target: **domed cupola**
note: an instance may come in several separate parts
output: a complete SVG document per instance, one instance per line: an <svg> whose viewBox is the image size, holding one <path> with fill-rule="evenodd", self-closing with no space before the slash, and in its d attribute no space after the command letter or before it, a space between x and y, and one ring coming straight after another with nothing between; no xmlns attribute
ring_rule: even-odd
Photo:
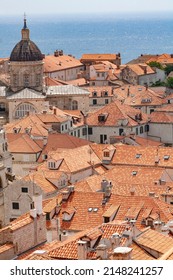
<svg viewBox="0 0 173 280"><path fill-rule="evenodd" d="M22 36L22 40L16 44L16 45L13 49L10 56L10 61L38 61L43 60L43 56L41 52L34 42L30 40L30 38L29 33L30 33L26 23L26 18L24 18L24 26L22 30L21 31Z"/></svg>
<svg viewBox="0 0 173 280"><path fill-rule="evenodd" d="M13 92L16 92L21 90L25 88L29 88L33 89L37 91L42 91L43 87L43 56L41 52L34 42L30 40L30 32L27 26L26 22L26 18L24 18L24 25L21 31L22 37L21 41L18 43L16 45L13 49L11 53L9 63L10 61L10 87Z"/></svg>

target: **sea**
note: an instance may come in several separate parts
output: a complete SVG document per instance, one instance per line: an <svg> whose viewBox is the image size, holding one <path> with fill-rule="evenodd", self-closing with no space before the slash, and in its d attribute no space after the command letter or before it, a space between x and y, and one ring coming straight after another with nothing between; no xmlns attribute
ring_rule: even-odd
<svg viewBox="0 0 173 280"><path fill-rule="evenodd" d="M142 54L152 54L173 53L173 19L172 14L156 14L99 14L77 15L62 15L58 14L52 15L47 15L27 16L27 25L30 30L30 37L32 41L34 41L45 55L49 54L53 54L55 50L63 50L65 54L70 54L80 59L83 53L121 53L122 63L126 63ZM15 45L21 38L21 34L20 32L23 26L23 15L13 16L3 16L0 17L0 58L9 57L12 50Z"/></svg>

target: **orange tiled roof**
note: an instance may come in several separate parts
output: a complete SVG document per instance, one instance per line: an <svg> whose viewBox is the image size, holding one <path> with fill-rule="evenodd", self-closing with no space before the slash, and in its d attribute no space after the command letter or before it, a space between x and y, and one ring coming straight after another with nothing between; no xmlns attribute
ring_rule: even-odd
<svg viewBox="0 0 173 280"><path fill-rule="evenodd" d="M93 192L80 192L74 191L70 196L67 202L62 203L60 214L59 212L58 217L60 219L61 229L66 230L74 230L76 231L81 230L85 230L92 227L98 226L103 220L104 213L113 205L120 205L115 215L114 220L118 220L124 221L126 217L132 216L129 212L129 207L133 212L133 218L135 215L135 219L137 219L137 227L141 228L141 222L143 219L143 215L147 207L147 209L152 207L152 214L160 212L160 219L165 223L172 219L172 214L170 213L168 204L163 202L158 199L147 196L124 196L116 195L112 194L110 198L106 204L102 206L103 193L96 192L93 196ZM73 217L70 221L64 221L62 212L70 207L75 207L76 211Z"/></svg>
<svg viewBox="0 0 173 280"><path fill-rule="evenodd" d="M91 126L119 126L118 122L121 120L127 120L127 126L134 126L138 125L138 123L135 119L135 116L140 113L141 113L140 110L135 109L127 105L121 103L117 101L111 103L92 113L88 116L87 120L87 124ZM142 121L141 119L140 123L146 123L148 120L148 116L147 118L146 114L142 113ZM101 122L101 121L98 120L99 115L102 115L103 113L106 117L106 120Z"/></svg>
<svg viewBox="0 0 173 280"><path fill-rule="evenodd" d="M148 230L138 237L136 241L138 244L144 248L147 248L151 250L157 251L160 255L165 253L166 252L172 247L173 247L173 238L166 236L166 237L162 234L156 231L149 229Z"/></svg>
<svg viewBox="0 0 173 280"><path fill-rule="evenodd" d="M166 100L162 98L152 90L140 85L135 86L131 85L125 85L119 88L115 89L114 90L114 97L118 99L119 100L123 100L124 104L126 104L134 107L137 106L160 106L165 103L166 103ZM146 103L145 100L148 100Z"/></svg>
<svg viewBox="0 0 173 280"><path fill-rule="evenodd" d="M60 160L63 159L63 163L60 166L59 171L66 171L62 168L69 168L67 169L71 172L76 172L79 170L91 167L91 162L94 162L94 165L98 165L102 163L100 161L99 159L95 153L91 153L93 154L91 156L89 152L90 150L90 146L86 145L88 146L83 146L72 149L59 149L53 152L49 152L49 156L48 159ZM65 167L64 165L65 163Z"/></svg>
<svg viewBox="0 0 173 280"><path fill-rule="evenodd" d="M40 147L33 139L28 136L30 135L25 134L21 135L20 133L20 137L17 137L17 139L12 141L9 141L8 146L9 151L12 153L19 153L36 154L41 152L41 148ZM8 140L11 136L7 134L7 138ZM16 135L15 133L14 135Z"/></svg>
<svg viewBox="0 0 173 280"><path fill-rule="evenodd" d="M88 60L91 61L89 60L94 61L92 60L97 61L102 61L106 60L107 61L114 60L118 57L117 56L116 54L83 54L81 60L81 62L84 62Z"/></svg>
<svg viewBox="0 0 173 280"><path fill-rule="evenodd" d="M84 139L77 138L67 134L49 134L48 137L46 146L44 146L44 147L41 154L39 159L38 162L42 162L43 161L42 156L42 154L47 154L48 153L52 151L56 151L59 148L70 149L82 146L88 145L89 143L89 141Z"/></svg>
<svg viewBox="0 0 173 280"><path fill-rule="evenodd" d="M156 259L149 254L143 249L140 246L133 242L131 246L129 247L133 248L132 256L132 260L153 260Z"/></svg>
<svg viewBox="0 0 173 280"><path fill-rule="evenodd" d="M150 115L151 123L173 123L173 115L168 114L170 113L162 112L152 112L151 117Z"/></svg>
<svg viewBox="0 0 173 280"><path fill-rule="evenodd" d="M154 74L155 72L151 67L146 64L128 64L126 67L132 71L139 76L151 74ZM144 66L145 68L147 70L144 70Z"/></svg>
<svg viewBox="0 0 173 280"><path fill-rule="evenodd" d="M104 98L108 96L109 97L113 97L113 91L111 86L105 86L101 87L88 87L86 88L90 93L89 97L92 98L102 97L103 96ZM93 96L93 93L96 93L96 96ZM107 95L105 97L105 93L106 91Z"/></svg>
<svg viewBox="0 0 173 280"><path fill-rule="evenodd" d="M116 147L116 151L113 156L112 160L112 164L115 165L130 165L154 167L171 168L172 168L173 164L173 151L172 147L165 147L159 146L161 147L153 146L141 146L121 145L117 145ZM158 162L156 164L156 157L158 158Z"/></svg>
<svg viewBox="0 0 173 280"><path fill-rule="evenodd" d="M18 120L16 121L5 125L4 128L7 134L8 133L14 133L14 128L16 128L20 131L17 133L26 133L26 128L30 128L31 130L31 134L33 135L37 135L46 136L48 135L48 131L45 127L43 123L38 117L37 115L29 115L29 116L22 118L24 119Z"/></svg>
<svg viewBox="0 0 173 280"><path fill-rule="evenodd" d="M25 182L26 181L30 181L35 183L41 188L44 193L55 193L57 192L57 188L45 178L44 173L40 172L36 171L38 172L35 172L24 177Z"/></svg>
<svg viewBox="0 0 173 280"><path fill-rule="evenodd" d="M0 245L0 254L2 254L2 253L11 249L14 248L14 244L10 243L5 243L7 244Z"/></svg>
<svg viewBox="0 0 173 280"><path fill-rule="evenodd" d="M61 56L47 55L44 59L44 72L48 72L46 73L52 72L61 71L61 70L73 68L78 67L82 67L83 65L79 60L71 56L65 55Z"/></svg>
<svg viewBox="0 0 173 280"><path fill-rule="evenodd" d="M12 231L18 230L18 229L23 227L33 222L33 218L30 215L30 213L28 213L21 215L21 216L14 220L15 221L10 222L10 224L5 227L1 229L0 230L0 234L4 232L9 230Z"/></svg>

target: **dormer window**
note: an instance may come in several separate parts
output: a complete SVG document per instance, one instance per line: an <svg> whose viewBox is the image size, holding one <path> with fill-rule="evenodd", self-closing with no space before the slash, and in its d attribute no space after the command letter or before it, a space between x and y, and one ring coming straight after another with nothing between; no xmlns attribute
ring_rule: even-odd
<svg viewBox="0 0 173 280"><path fill-rule="evenodd" d="M54 161L50 161L49 163L48 161L48 165L49 169L56 169L56 163Z"/></svg>
<svg viewBox="0 0 173 280"><path fill-rule="evenodd" d="M137 175L137 171L132 171L132 176L136 176Z"/></svg>
<svg viewBox="0 0 173 280"><path fill-rule="evenodd" d="M97 92L95 90L93 93L93 97L96 97L97 96Z"/></svg>
<svg viewBox="0 0 173 280"><path fill-rule="evenodd" d="M101 122L105 122L107 118L108 114L101 114L99 115L98 116L98 121Z"/></svg>
<svg viewBox="0 0 173 280"><path fill-rule="evenodd" d="M17 128L15 127L14 126L13 131L15 134L19 133L20 129L21 128Z"/></svg>
<svg viewBox="0 0 173 280"><path fill-rule="evenodd" d="M110 156L110 155L109 151L104 151L104 157L105 157L109 158Z"/></svg>

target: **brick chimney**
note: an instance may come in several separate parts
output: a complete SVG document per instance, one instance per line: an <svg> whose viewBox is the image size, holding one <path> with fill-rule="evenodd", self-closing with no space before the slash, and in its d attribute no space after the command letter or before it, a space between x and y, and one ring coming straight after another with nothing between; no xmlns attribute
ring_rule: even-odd
<svg viewBox="0 0 173 280"><path fill-rule="evenodd" d="M118 248L114 249L113 254L113 260L130 260L132 259L131 254L132 256L132 250L134 249L127 247L116 247Z"/></svg>
<svg viewBox="0 0 173 280"><path fill-rule="evenodd" d="M79 240L77 243L77 250L78 256L78 260L86 260L87 258L87 241L85 241Z"/></svg>

